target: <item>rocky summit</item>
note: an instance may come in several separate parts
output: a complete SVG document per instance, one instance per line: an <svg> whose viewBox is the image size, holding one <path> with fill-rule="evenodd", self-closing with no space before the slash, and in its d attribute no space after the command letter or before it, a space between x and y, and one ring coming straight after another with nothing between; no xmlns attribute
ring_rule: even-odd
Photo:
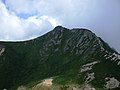
<svg viewBox="0 0 120 90"><path fill-rule="evenodd" d="M81 28L68 29L61 26L56 26L53 30L42 36L32 40L19 42L0 42L0 90L120 90L120 54L113 49L105 42L99 37L98 37L93 33L89 30Z"/></svg>

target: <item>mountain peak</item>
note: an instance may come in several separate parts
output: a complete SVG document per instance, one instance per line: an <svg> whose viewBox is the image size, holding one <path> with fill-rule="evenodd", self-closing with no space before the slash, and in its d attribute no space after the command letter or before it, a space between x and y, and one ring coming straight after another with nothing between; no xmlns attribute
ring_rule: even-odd
<svg viewBox="0 0 120 90"><path fill-rule="evenodd" d="M5 88L9 90L14 90L13 88L17 87L21 85L28 85L32 83L33 84L40 81L48 78L53 77L53 85L67 85L76 84L81 86L84 85L91 85L96 88L100 87L101 89L102 90L105 88L111 89L111 87L109 87L113 82L112 87L113 88L117 88L119 87L120 75L120 55L118 54L111 48L101 39L89 30L81 28L68 29L64 27L60 26L57 26L51 31L41 37L35 39L30 41L18 42L10 42L12 43L6 42L0 42L0 54L1 52L0 59L0 90L2 90ZM77 89L80 90L84 90L82 89ZM53 90L55 89L51 89L49 90ZM115 82L111 81L114 80Z"/></svg>
<svg viewBox="0 0 120 90"><path fill-rule="evenodd" d="M61 26L56 26L54 29L56 30L65 29L65 27ZM67 28L66 27L66 29L67 29Z"/></svg>

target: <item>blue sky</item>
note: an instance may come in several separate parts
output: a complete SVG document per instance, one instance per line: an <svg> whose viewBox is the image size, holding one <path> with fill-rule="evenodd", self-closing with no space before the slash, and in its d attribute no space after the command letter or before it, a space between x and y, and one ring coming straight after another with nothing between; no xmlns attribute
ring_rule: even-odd
<svg viewBox="0 0 120 90"><path fill-rule="evenodd" d="M3 41L15 41L26 40L34 38L42 35L53 29L55 26L60 25L64 26L68 28L86 28L91 30L104 40L109 43L109 44L120 52L120 25L120 0L56 0L16 0L0 0L0 40Z"/></svg>

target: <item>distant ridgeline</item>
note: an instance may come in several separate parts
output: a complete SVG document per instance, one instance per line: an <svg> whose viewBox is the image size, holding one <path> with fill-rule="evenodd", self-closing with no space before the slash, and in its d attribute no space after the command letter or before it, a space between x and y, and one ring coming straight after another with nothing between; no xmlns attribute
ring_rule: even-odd
<svg viewBox="0 0 120 90"><path fill-rule="evenodd" d="M57 26L57 27L53 29L53 30L42 36L32 40L20 42L0 42L0 90L6 90L4 89L11 90L21 90L17 87L24 86L27 88L32 88L30 89L25 89L28 90L43 90L41 89L31 89L40 83L46 83L52 85L50 90L71 90L76 88L76 90L120 90L120 55L115 51L106 43L104 41L89 30L85 29L68 29L61 26ZM56 87L59 86L59 89L54 89L52 88L56 86ZM48 81L41 81L45 79L48 79ZM52 81L51 79L49 80L48 78L52 78ZM72 89L67 89L70 88ZM90 88L92 89L87 89Z"/></svg>

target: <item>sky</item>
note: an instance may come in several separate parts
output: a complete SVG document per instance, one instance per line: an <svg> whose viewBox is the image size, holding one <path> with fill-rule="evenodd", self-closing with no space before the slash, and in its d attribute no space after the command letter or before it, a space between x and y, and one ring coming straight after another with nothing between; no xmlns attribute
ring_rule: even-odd
<svg viewBox="0 0 120 90"><path fill-rule="evenodd" d="M112 47L116 49L116 50L120 52L120 4L120 0L0 0L0 41L20 41L32 39L36 37L38 37L50 31L55 27L59 25L72 29L73 28L85 28L89 29L95 33L96 35L100 37L105 41Z"/></svg>

